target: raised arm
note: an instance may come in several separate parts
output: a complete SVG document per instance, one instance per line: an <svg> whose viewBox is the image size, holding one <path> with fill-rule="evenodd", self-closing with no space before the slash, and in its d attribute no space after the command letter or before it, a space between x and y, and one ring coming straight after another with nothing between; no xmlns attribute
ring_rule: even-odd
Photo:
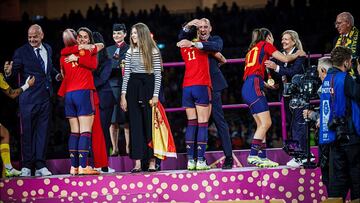
<svg viewBox="0 0 360 203"><path fill-rule="evenodd" d="M296 59L297 57L302 56L306 56L306 53L304 51L300 50L298 50L295 54L285 55L280 52L281 51L275 50L277 51L273 52L272 57L273 57L278 60L282 62L287 63L292 61Z"/></svg>
<svg viewBox="0 0 360 203"><path fill-rule="evenodd" d="M298 57L291 66L284 67L286 66L283 65L279 65L273 61L269 60L265 61L265 66L271 69L272 69L280 75L285 75L291 77L297 74L300 74L304 72L304 68L303 66L306 58L304 57Z"/></svg>
<svg viewBox="0 0 360 203"><path fill-rule="evenodd" d="M201 43L202 46L199 46L197 45L195 46L205 51L212 52L221 52L223 48L223 40L218 36L211 36L208 41L197 42L197 43Z"/></svg>

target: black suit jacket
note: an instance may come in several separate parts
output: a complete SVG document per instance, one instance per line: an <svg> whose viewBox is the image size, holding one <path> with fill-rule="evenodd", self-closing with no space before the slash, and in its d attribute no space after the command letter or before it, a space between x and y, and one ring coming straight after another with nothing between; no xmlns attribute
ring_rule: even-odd
<svg viewBox="0 0 360 203"><path fill-rule="evenodd" d="M35 84L26 91L21 94L19 98L19 104L39 104L45 102L49 100L53 93L52 82L52 77L55 77L59 72L53 67L52 60L52 49L48 44L42 43L47 52L47 70L46 72L42 69L39 61L36 55L32 46L28 43L27 43L16 50L13 57L13 70L12 77L16 77L18 72L20 75L20 85L23 85L28 76L35 76Z"/></svg>

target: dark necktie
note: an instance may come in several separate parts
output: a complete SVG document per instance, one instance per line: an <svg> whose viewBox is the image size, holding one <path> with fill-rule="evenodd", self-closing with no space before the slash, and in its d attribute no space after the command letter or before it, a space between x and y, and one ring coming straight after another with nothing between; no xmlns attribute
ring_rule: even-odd
<svg viewBox="0 0 360 203"><path fill-rule="evenodd" d="M46 72L45 68L45 64L40 54L40 48L38 48L36 49L37 57L41 65L41 69L42 68L44 72Z"/></svg>
<svg viewBox="0 0 360 203"><path fill-rule="evenodd" d="M347 41L346 39L348 38L346 36L342 36L341 45L344 46L345 46L345 45Z"/></svg>

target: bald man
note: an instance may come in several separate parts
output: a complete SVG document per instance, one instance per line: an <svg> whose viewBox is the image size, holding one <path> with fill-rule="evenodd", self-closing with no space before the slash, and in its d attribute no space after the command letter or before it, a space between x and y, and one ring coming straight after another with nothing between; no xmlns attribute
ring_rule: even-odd
<svg viewBox="0 0 360 203"><path fill-rule="evenodd" d="M42 29L39 25L35 24L28 29L28 42L16 50L13 56L13 61L12 66L8 66L5 70L5 75L8 77L15 77L20 76L19 86L24 84L27 77L31 75L35 77L36 83L26 91L19 96L19 102L22 134L21 141L22 163L21 176L31 176L32 169L35 168L35 176L48 176L53 174L46 168L46 155L49 131L49 124L51 109L50 97L53 95L52 82L52 76L60 78L58 73L52 65L52 50L50 46L42 42L44 35Z"/></svg>
<svg viewBox="0 0 360 203"><path fill-rule="evenodd" d="M339 14L336 16L335 27L336 28L339 34L339 36L335 39L334 43L334 47L343 46L344 46L351 49L352 53L352 57L354 57L359 56L360 52L359 34L359 30L355 27L354 22L354 17L348 12L343 12Z"/></svg>

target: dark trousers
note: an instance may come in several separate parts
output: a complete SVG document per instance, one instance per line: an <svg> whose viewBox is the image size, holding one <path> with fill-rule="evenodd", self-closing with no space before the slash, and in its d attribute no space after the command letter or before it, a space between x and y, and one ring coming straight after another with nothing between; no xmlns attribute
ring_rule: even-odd
<svg viewBox="0 0 360 203"><path fill-rule="evenodd" d="M20 104L21 121L22 131L21 145L22 151L22 167L30 168L31 169L35 163L36 170L45 167L46 167L46 154L48 141L49 127L49 120L51 113L51 105L49 101L39 104Z"/></svg>
<svg viewBox="0 0 360 203"><path fill-rule="evenodd" d="M232 157L232 147L228 124L225 119L224 117L224 113L222 108L221 91L213 91L212 94L212 111L211 115L214 122L216 126L217 130L222 142L223 149L225 156L229 156Z"/></svg>
<svg viewBox="0 0 360 203"><path fill-rule="evenodd" d="M341 197L345 199L350 188L351 194L351 198L352 200L360 198L360 145L358 142L357 144L347 145L339 145L335 144L331 145L330 150L330 170L329 177L330 175L329 190L329 197Z"/></svg>
<svg viewBox="0 0 360 203"><path fill-rule="evenodd" d="M154 86L154 74L131 74L130 77L127 88L127 94L126 94L128 109L129 118L130 138L130 153L129 155L131 159L148 159L153 157L153 151L148 145L152 140L152 110L149 103L153 96Z"/></svg>
<svg viewBox="0 0 360 203"><path fill-rule="evenodd" d="M306 123L303 117L303 108L297 108L292 110L292 118L291 125L292 139L298 141L301 149L305 152L306 152L306 146L307 132Z"/></svg>
<svg viewBox="0 0 360 203"><path fill-rule="evenodd" d="M302 112L303 112L304 108L299 108L291 109L289 106L289 98L284 98L285 103L286 119L287 126L288 132L292 132L291 133L292 140L298 141L299 142L299 146L305 153L306 151L306 144L307 146L306 137L307 133L306 124L305 120L304 120Z"/></svg>
<svg viewBox="0 0 360 203"><path fill-rule="evenodd" d="M319 163L322 175L322 181L324 184L326 188L327 192L328 195L329 193L329 161L330 145L328 144L319 144L318 150L319 156Z"/></svg>
<svg viewBox="0 0 360 203"><path fill-rule="evenodd" d="M109 128L110 128L113 111L113 108L110 107L106 108L101 108L100 106L101 127L102 126L104 136L105 140L107 154L109 157L109 150L112 145L111 141Z"/></svg>

